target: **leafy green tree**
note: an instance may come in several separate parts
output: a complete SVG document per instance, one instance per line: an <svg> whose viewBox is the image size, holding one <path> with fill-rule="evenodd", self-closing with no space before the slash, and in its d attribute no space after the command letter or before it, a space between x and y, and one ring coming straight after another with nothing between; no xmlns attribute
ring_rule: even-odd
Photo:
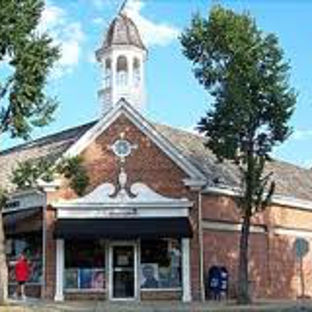
<svg viewBox="0 0 312 312"><path fill-rule="evenodd" d="M242 219L242 227L240 241L238 272L238 302L243 304L250 302L250 296L248 288L248 260L249 238L251 217L256 213L264 210L270 203L274 190L275 185L270 172L265 171L265 164L270 160L269 155L273 148L287 139L291 131L287 124L293 112L296 101L296 94L290 86L288 81L289 71L289 64L283 60L283 52L278 42L278 38L272 34L264 34L257 26L253 18L247 13L239 14L218 5L212 8L208 20L198 15L193 17L190 27L186 29L180 38L184 54L193 64L195 76L209 93L213 100L212 105L205 116L199 122L199 129L207 138L207 145L214 153L220 161L226 160L235 163L240 173L241 186L237 200L237 205L240 210Z"/></svg>
<svg viewBox="0 0 312 312"><path fill-rule="evenodd" d="M55 100L46 96L44 90L48 73L52 66L59 56L58 48L52 45L52 40L47 34L38 32L38 26L44 5L44 0L0 0L0 119L0 135L6 132L13 137L28 138L33 127L38 126L43 126L50 122L54 111L57 105ZM2 219L2 215L0 212L0 304L7 300L7 290L8 278L5 253L5 239Z"/></svg>
<svg viewBox="0 0 312 312"><path fill-rule="evenodd" d="M68 180L70 188L79 196L84 195L86 190L89 185L89 177L86 169L83 164L83 157L79 155L69 158L65 158L59 159L56 163L55 159L43 158L27 160L19 163L15 170L12 172L11 179L12 184L18 189L23 190L23 189L36 188L41 186L37 183L41 181L48 182L52 182L56 175L62 174L61 175Z"/></svg>

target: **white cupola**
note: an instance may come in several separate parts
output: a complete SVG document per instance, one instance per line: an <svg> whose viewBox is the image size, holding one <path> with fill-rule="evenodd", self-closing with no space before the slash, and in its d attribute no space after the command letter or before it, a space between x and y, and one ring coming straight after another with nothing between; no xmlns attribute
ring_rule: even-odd
<svg viewBox="0 0 312 312"><path fill-rule="evenodd" d="M105 36L103 44L96 52L96 57L101 66L103 73L101 81L101 87L98 93L102 108L103 115L122 98L126 99L133 106L140 111L145 103L145 90L144 67L147 55L147 51L141 39L138 29L132 20L127 16L125 12L121 11L115 19L111 23Z"/></svg>

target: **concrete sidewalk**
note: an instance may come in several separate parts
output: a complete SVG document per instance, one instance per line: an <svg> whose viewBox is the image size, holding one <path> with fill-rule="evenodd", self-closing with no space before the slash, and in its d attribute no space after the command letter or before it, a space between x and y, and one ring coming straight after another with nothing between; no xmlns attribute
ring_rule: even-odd
<svg viewBox="0 0 312 312"><path fill-rule="evenodd" d="M312 311L312 301L298 302L294 301L282 302L275 301L267 302L257 302L251 305L245 306L238 306L233 302L224 302L218 303L214 302L198 303L185 304L177 302L162 302L144 303L130 302L120 303L98 302L94 301L82 302L67 302L61 303L47 302L39 300L33 300L29 299L25 302L20 302L18 301L12 302L12 306L0 308L0 312L72 312L101 312L105 311L118 312L167 312L171 311L180 312L193 312L216 311L233 311L237 312L244 311L262 311L281 312Z"/></svg>

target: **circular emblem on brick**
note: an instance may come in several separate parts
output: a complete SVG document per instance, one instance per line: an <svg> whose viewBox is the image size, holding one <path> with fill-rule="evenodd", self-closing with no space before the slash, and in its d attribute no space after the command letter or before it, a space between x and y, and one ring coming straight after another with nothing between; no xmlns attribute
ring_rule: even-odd
<svg viewBox="0 0 312 312"><path fill-rule="evenodd" d="M131 153L132 147L130 142L124 139L119 139L113 144L112 149L116 156L123 158L124 158L130 155Z"/></svg>

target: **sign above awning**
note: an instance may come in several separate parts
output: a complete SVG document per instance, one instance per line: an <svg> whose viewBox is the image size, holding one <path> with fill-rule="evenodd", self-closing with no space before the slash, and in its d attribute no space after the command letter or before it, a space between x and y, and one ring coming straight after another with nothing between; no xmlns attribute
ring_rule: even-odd
<svg viewBox="0 0 312 312"><path fill-rule="evenodd" d="M5 211L3 214L3 222L6 235L10 236L13 235L19 235L42 230L42 208L34 208L30 209L24 209L13 211L9 211L11 212Z"/></svg>
<svg viewBox="0 0 312 312"><path fill-rule="evenodd" d="M35 208L31 209L25 209L11 212L7 213L3 213L3 223L5 227L9 227L16 226L17 223L20 222L25 221L25 220L36 216L42 209L40 208Z"/></svg>
<svg viewBox="0 0 312 312"><path fill-rule="evenodd" d="M192 228L188 217L178 217L176 218L131 218L121 219L117 218L105 219L59 219L56 224L54 235L58 238L71 239L71 238L88 239L98 239L102 238L119 239L134 239L141 238L146 239L169 238L184 238L192 236Z"/></svg>

